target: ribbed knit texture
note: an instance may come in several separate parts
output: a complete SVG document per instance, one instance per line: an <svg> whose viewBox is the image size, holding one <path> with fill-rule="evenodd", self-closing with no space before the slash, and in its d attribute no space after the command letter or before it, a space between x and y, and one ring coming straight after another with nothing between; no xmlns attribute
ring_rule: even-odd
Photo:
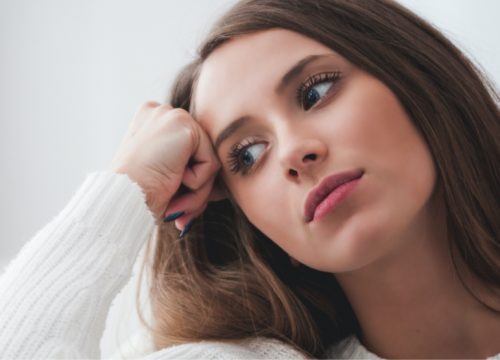
<svg viewBox="0 0 500 360"><path fill-rule="evenodd" d="M0 279L0 354L4 358L99 358L99 342L104 329L105 320L112 300L130 277L133 264L142 245L151 234L154 227L154 218L147 208L141 188L124 175L106 172L90 174L63 211L29 241L14 260L9 265Z"/></svg>
<svg viewBox="0 0 500 360"><path fill-rule="evenodd" d="M112 301L131 276L133 265L142 246L151 235L155 225L154 217L145 204L145 196L140 187L125 175L108 172L90 173L64 210L33 237L10 264L0 278L0 359L61 359L100 358L99 346L108 312ZM289 346L276 340L261 338L254 338L232 343L206 341L175 346L148 354L141 354L146 359L301 359L303 355ZM354 337L331 349L327 356L334 358L379 358L365 349Z"/></svg>

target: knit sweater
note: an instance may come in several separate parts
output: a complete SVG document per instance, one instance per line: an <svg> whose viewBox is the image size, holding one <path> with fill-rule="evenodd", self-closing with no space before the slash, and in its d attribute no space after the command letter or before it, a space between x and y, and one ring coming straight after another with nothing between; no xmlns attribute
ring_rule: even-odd
<svg viewBox="0 0 500 360"><path fill-rule="evenodd" d="M126 175L109 172L90 173L66 207L25 245L0 278L0 358L100 358L100 339L103 333L106 319L112 301L131 276L133 265L143 244L151 236L155 226L154 218L145 203L145 196L140 187ZM304 358L303 354L280 341L263 338L252 338L234 342L206 341L175 346L142 355L146 359L247 359L264 358L281 359ZM365 349L356 338L349 338L329 350L327 356L337 358L379 358ZM494 358L500 360L500 354Z"/></svg>

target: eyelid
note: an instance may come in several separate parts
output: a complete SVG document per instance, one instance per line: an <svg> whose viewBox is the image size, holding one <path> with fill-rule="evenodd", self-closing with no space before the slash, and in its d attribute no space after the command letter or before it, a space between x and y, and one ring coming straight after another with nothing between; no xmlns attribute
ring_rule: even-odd
<svg viewBox="0 0 500 360"><path fill-rule="evenodd" d="M268 142L261 137L257 136L250 136L238 141L231 146L227 154L227 159L226 164L230 171L234 176L239 174L243 176L247 175L251 173L257 169L262 160L262 158L268 150ZM248 169L242 168L238 161L239 161L238 156L247 148L258 144L263 144L267 147L264 149L262 154L256 162Z"/></svg>
<svg viewBox="0 0 500 360"><path fill-rule="evenodd" d="M304 93L314 86L322 83L331 81L332 84L326 95L310 108L306 110L306 111L317 106L315 105L324 101L322 100L327 97L331 90L338 82L342 78L341 73L338 69L334 71L326 71L315 73L309 76L301 83L297 89L296 94L296 101L299 106L303 109L303 97Z"/></svg>

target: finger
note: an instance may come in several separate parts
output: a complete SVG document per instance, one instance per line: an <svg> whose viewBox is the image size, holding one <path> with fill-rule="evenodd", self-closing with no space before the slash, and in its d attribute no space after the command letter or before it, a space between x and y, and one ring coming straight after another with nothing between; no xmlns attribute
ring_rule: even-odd
<svg viewBox="0 0 500 360"><path fill-rule="evenodd" d="M157 102L153 101L149 101L144 103L139 107L134 115L133 119L130 124L127 132L131 135L137 132L140 127L145 123L147 119L151 117L151 115L155 109L161 106L161 104Z"/></svg>
<svg viewBox="0 0 500 360"><path fill-rule="evenodd" d="M205 185L207 182L212 180L217 173L221 166L216 154L214 153L212 144L208 136L202 128L196 123L195 126L198 133L198 143L194 150L189 166L186 169L183 175L182 182L189 188L195 190Z"/></svg>
<svg viewBox="0 0 500 360"><path fill-rule="evenodd" d="M196 219L206 210L207 204L206 202L203 207L199 209L188 217L180 218L175 221L175 225L178 230L183 231L188 225L188 224Z"/></svg>
<svg viewBox="0 0 500 360"><path fill-rule="evenodd" d="M153 111L152 112L152 117L155 118L161 117L166 113L167 113L174 109L173 108L171 105L167 104L161 104L161 105L154 107Z"/></svg>
<svg viewBox="0 0 500 360"><path fill-rule="evenodd" d="M213 179L199 189L194 191L189 191L174 197L170 202L165 212L164 219L174 214L178 214L175 218L170 220L176 220L176 225L181 226L200 215L206 207L213 185Z"/></svg>
<svg viewBox="0 0 500 360"><path fill-rule="evenodd" d="M166 210L166 214L182 211L187 215L196 212L200 208L204 206L204 204L208 202L208 198L212 189L213 185L213 181L210 181L200 188L194 191L189 190L181 194L176 194L170 201Z"/></svg>

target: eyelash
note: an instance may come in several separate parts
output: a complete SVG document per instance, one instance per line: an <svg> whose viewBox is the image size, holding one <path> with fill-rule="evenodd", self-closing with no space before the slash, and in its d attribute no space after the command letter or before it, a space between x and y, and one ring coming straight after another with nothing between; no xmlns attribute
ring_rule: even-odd
<svg viewBox="0 0 500 360"><path fill-rule="evenodd" d="M242 164L241 157L245 150L251 146L259 143L259 140L252 138L248 138L232 146L229 153L229 169L232 173L236 174L241 171L241 175L245 176L253 169L253 165L249 167ZM307 78L298 88L296 94L296 101L305 111L310 110L304 108L304 104L305 94L313 87L318 84L329 81L334 83L340 78L340 73L339 71L331 73L323 73L315 74ZM334 87L334 84L330 85Z"/></svg>
<svg viewBox="0 0 500 360"><path fill-rule="evenodd" d="M232 146L229 153L229 163L228 161L230 171L236 174L241 171L243 176L248 174L252 167L246 167L241 161L241 157L243 153L247 148L260 142L256 139L252 138L248 138Z"/></svg>
<svg viewBox="0 0 500 360"><path fill-rule="evenodd" d="M306 111L311 108L305 109L304 104L305 96L310 89L316 85L325 82L332 81L332 88L340 76L340 71L324 73L315 74L309 77L301 84L297 90L296 95L296 100L299 105Z"/></svg>

